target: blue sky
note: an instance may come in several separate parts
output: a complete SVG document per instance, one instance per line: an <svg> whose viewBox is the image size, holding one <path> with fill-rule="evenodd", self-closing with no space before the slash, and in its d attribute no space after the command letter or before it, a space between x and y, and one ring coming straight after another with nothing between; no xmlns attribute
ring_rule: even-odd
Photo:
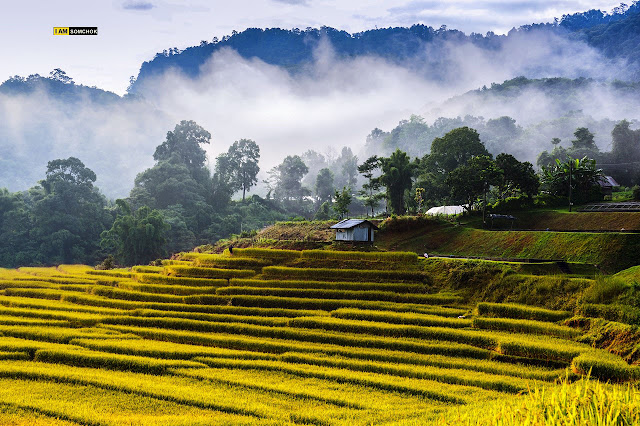
<svg viewBox="0 0 640 426"><path fill-rule="evenodd" d="M128 84L129 76L137 74L140 64L158 52L171 47L183 48L250 27L306 28L326 25L354 32L380 27L405 26L420 23L436 27L443 25L467 32L488 32L505 33L512 27L535 22L546 22L563 15L595 8L609 11L620 2L567 0L563 1L535 0L498 1L493 0L268 0L203 1L149 0L24 0L3 3L0 21L4 33L0 66L0 82L13 75L48 74L53 68L62 68L79 83L96 86L122 94ZM52 36L53 26L99 26L99 36L71 37Z"/></svg>

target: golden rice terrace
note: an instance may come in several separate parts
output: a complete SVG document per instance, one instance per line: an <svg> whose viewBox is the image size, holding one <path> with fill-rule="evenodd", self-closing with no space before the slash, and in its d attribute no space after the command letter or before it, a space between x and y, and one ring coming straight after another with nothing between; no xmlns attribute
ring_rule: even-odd
<svg viewBox="0 0 640 426"><path fill-rule="evenodd" d="M561 412L563 403L579 405L577 413L616 415L632 422L639 421L640 396L634 384L603 385L579 379L585 374L605 381L634 383L640 372L617 356L575 341L581 331L561 324L573 313L517 305L486 303L470 306L459 294L434 291L416 253L379 253L253 249L233 249L233 255L183 253L178 260L166 260L162 267L141 266L128 270L99 271L85 266L65 265L55 268L24 268L0 271L0 421L4 424L175 425L214 424L357 424L491 424L498 416L508 424L546 422L536 404L550 395ZM605 403L594 407L588 401L595 394ZM584 395L584 399L560 398L562 394Z"/></svg>

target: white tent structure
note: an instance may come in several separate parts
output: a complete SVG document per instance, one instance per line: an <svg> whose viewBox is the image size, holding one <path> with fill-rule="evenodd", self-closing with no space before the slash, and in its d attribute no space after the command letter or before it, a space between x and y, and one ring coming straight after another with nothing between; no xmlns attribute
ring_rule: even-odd
<svg viewBox="0 0 640 426"><path fill-rule="evenodd" d="M445 206L433 207L429 209L426 213L428 215L454 215L461 214L465 210L463 206L459 205L455 205L453 206Z"/></svg>

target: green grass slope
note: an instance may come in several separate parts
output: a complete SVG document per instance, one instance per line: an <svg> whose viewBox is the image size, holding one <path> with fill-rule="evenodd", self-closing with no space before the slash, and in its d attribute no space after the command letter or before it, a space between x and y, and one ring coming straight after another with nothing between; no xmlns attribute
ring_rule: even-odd
<svg viewBox="0 0 640 426"><path fill-rule="evenodd" d="M387 250L407 250L419 253L427 253L490 258L525 258L560 260L597 265L606 272L615 272L638 264L637 254L640 250L640 234L534 231L490 231L471 228L431 219L415 220L411 218L398 218L398 224L383 227L375 245Z"/></svg>

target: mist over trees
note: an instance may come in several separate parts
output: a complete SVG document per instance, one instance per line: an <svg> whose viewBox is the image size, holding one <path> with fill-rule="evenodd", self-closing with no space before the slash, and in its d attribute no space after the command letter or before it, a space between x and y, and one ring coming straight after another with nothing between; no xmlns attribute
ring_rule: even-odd
<svg viewBox="0 0 640 426"><path fill-rule="evenodd" d="M502 36L491 33L467 35L455 30L415 25L409 28L388 28L352 34L326 27L305 30L251 29L182 51L173 47L144 64L125 97L77 83L59 67L46 76L11 77L0 85L0 185L12 188L0 190L0 266L70 263L95 263L111 253L123 264L142 262L240 233L247 234L277 220L414 213L439 204L467 204L469 208L531 205L541 189L554 198L567 195L566 168L578 168L591 178L573 184L582 201L598 197L593 185L600 169L628 187L640 183L640 132L635 111L640 110L637 30L639 6L636 2L607 13L594 10L562 17L553 23L523 26ZM175 123L173 116L194 118ZM240 138L238 129L256 140Z"/></svg>
<svg viewBox="0 0 640 426"><path fill-rule="evenodd" d="M193 121L182 120L157 146L154 155L155 165L137 175L129 198L108 202L95 185L97 175L76 157L49 161L44 180L28 191L12 193L5 189L0 191L0 265L5 266L68 263L95 263L111 254L122 264L146 263L163 256L213 242L233 234L249 233L277 220L298 218L337 219L355 215L400 214L421 212L424 208L446 204L463 204L467 210L498 211L533 206L541 188L548 197L556 197L560 202L571 193L576 204L602 198L598 182L604 172L596 164L601 161L624 179L637 184L640 152L640 131L631 129L630 121L621 120L611 133L611 151L601 151L595 143L595 135L586 127L575 128L570 147L564 148L560 138L553 139L554 151L541 153L540 159L549 159L538 175L532 165L504 152L494 157L476 130L464 125L431 140L429 153L417 158L397 148L388 156L373 155L361 162L347 146L339 154L307 151L302 155L289 155L268 173L266 198L245 195L256 184L259 168L260 146L254 141L241 138L216 158L214 170L209 170L204 146L211 142L211 133ZM418 128L425 125L417 116L408 120ZM317 171L314 176L303 158L308 159ZM243 192L242 200L232 201L232 194ZM384 135L383 131L375 129L370 138ZM305 181L314 182L311 188Z"/></svg>

